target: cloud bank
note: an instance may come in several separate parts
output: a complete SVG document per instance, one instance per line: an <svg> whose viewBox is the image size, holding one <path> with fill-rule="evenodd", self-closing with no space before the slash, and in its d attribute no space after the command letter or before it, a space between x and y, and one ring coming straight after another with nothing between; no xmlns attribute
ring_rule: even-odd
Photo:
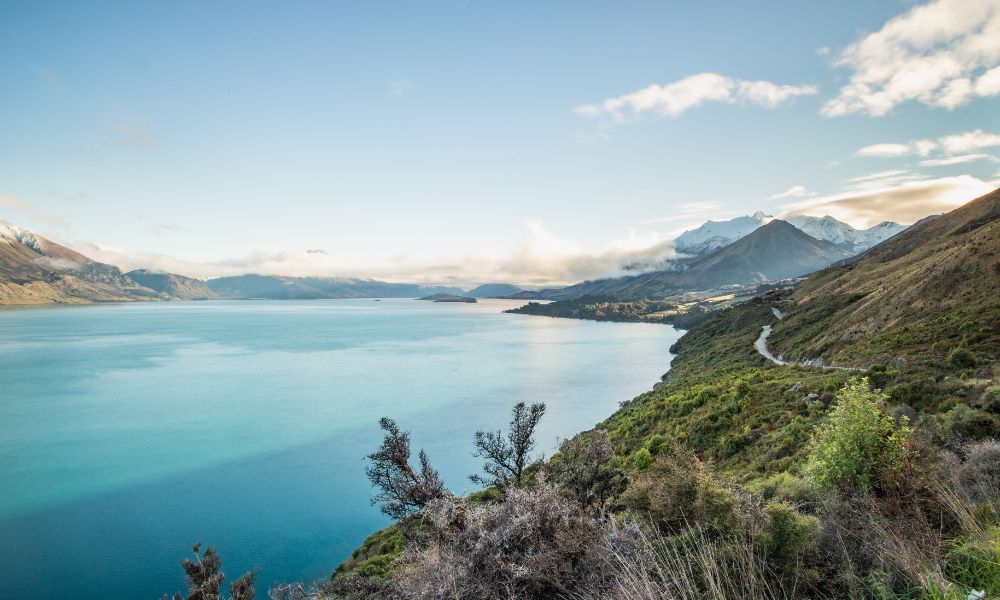
<svg viewBox="0 0 1000 600"><path fill-rule="evenodd" d="M928 215L947 212L993 190L994 186L977 178L967 175L926 180L906 181L904 171L888 171L857 179L843 192L783 206L785 212L780 216L805 215L828 215L860 228L867 228L886 220L892 220L902 223L911 223Z"/></svg>
<svg viewBox="0 0 1000 600"><path fill-rule="evenodd" d="M573 110L578 114L589 117L608 116L618 122L651 113L661 117L678 117L686 111L708 102L737 103L749 103L768 108L774 108L798 96L817 94L817 87L810 85L781 85L766 81L749 81L732 78L715 73L703 72L666 84L653 84L639 90L607 99L598 103L578 106Z"/></svg>
<svg viewBox="0 0 1000 600"><path fill-rule="evenodd" d="M1000 0L934 0L888 21L880 30L870 34L844 49L833 61L834 65L851 71L849 83L841 88L837 96L824 104L820 114L830 118L858 112L873 116L883 116L902 103L914 101L930 106L953 109L976 98L1000 95Z"/></svg>

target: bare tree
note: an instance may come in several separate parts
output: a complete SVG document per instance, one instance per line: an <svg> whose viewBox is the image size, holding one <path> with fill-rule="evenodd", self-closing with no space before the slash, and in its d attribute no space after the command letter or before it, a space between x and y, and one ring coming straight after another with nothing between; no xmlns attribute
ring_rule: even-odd
<svg viewBox="0 0 1000 600"><path fill-rule="evenodd" d="M473 456L484 458L483 470L486 477L476 474L469 476L473 482L486 486L498 486L510 480L517 486L521 485L525 468L530 462L530 453L534 448L534 430L546 410L545 403L534 403L529 407L523 401L514 406L508 433L505 437L501 431L493 432L476 431L475 442L476 451Z"/></svg>
<svg viewBox="0 0 1000 600"><path fill-rule="evenodd" d="M201 543L197 543L192 549L196 560L185 559L181 564L185 572L185 577L188 587L188 595L184 598L179 593L174 595L173 600L222 600L221 589L225 576L221 569L221 559L213 548L209 547L201 554ZM256 574L255 570L245 574L231 584L230 589L230 600L252 600L255 596L254 581ZM167 595L162 598L167 600Z"/></svg>
<svg viewBox="0 0 1000 600"><path fill-rule="evenodd" d="M612 465L614 453L607 431L603 429L595 429L587 435L580 435L565 441L561 444L558 457L554 458L551 465L553 478L574 497L583 509L595 504L599 508L603 507L608 498L622 491L626 481L623 473Z"/></svg>
<svg viewBox="0 0 1000 600"><path fill-rule="evenodd" d="M372 498L372 504L380 503L382 512L395 519L401 519L419 510L432 500L445 496L447 492L438 472L432 468L424 451L418 453L419 471L413 469L409 463L410 455L410 437L408 432L402 432L393 420L383 417L380 421L380 426L386 433L380 449L367 457L371 464L364 471L377 491Z"/></svg>

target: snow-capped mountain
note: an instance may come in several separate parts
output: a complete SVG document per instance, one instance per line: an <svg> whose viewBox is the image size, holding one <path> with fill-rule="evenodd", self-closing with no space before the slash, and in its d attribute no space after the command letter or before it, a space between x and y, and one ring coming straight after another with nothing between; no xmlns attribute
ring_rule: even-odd
<svg viewBox="0 0 1000 600"><path fill-rule="evenodd" d="M803 216L790 216L785 219L810 236L837 244L849 249L855 253L859 253L889 238L906 229L907 227L891 221L886 221L865 230L859 230L828 215L823 217Z"/></svg>
<svg viewBox="0 0 1000 600"><path fill-rule="evenodd" d="M692 255L702 255L728 245L744 237L773 218L759 211L752 215L739 217L725 221L714 221L710 220L695 229L686 231L675 239L675 247L678 253Z"/></svg>
<svg viewBox="0 0 1000 600"><path fill-rule="evenodd" d="M809 216L791 216L784 219L811 237L833 243L855 254L859 253L889 238L906 229L908 227L891 221L886 221L866 230L859 230L830 216L819 217ZM675 246L678 253L690 256L700 256L732 244L772 220L774 218L759 211L752 215L739 217L726 221L708 221L698 228L684 232L675 241Z"/></svg>

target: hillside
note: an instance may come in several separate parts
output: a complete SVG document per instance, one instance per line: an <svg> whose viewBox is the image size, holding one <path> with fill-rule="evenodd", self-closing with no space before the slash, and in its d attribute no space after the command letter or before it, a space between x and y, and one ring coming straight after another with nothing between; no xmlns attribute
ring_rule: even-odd
<svg viewBox="0 0 1000 600"><path fill-rule="evenodd" d="M164 296L177 299L190 300L210 299L217 296L207 286L204 281L167 272L140 269L129 271L126 275L139 284L145 287L155 291Z"/></svg>
<svg viewBox="0 0 1000 600"><path fill-rule="evenodd" d="M874 355L909 357L922 362L942 362L953 347L965 343L985 361L994 361L1000 354L997 337L1000 332L1000 189L979 198L947 214L918 223L906 231L868 251L857 260L819 272L801 285L791 299L785 320L776 325L771 340L773 347L789 358L821 357L838 363L858 364Z"/></svg>
<svg viewBox="0 0 1000 600"><path fill-rule="evenodd" d="M492 284L484 284L476 287L464 294L467 296L477 298L501 298L510 296L522 292L522 288L508 284L501 284L496 283Z"/></svg>
<svg viewBox="0 0 1000 600"><path fill-rule="evenodd" d="M437 293L460 295L465 294L461 289L448 287L430 287L413 284L401 284L362 279L314 277L290 277L263 275L242 275L212 279L206 282L207 288L220 297L226 298L283 299L337 299L382 297L387 298L417 298Z"/></svg>
<svg viewBox="0 0 1000 600"><path fill-rule="evenodd" d="M815 239L788 223L780 220L772 220L734 243L691 261L683 271L658 271L630 277L591 281L564 288L548 296L553 299L566 299L586 295L602 295L625 299L658 299L681 292L712 289L733 285L749 285L804 276L833 263L850 257L851 253L829 242Z"/></svg>
<svg viewBox="0 0 1000 600"><path fill-rule="evenodd" d="M158 294L133 280L114 266L98 262L25 229L0 220L0 304L12 305L23 304L83 303L156 299Z"/></svg>
<svg viewBox="0 0 1000 600"><path fill-rule="evenodd" d="M419 597L431 582L481 590L501 581L529 597L551 597L552 586L580 598L878 598L895 600L988 598L1000 595L997 546L1000 521L1000 445L991 439L1000 436L1000 315L998 311L1000 190L883 242L856 261L817 272L794 289L772 290L749 301L723 309L690 330L674 345L670 370L652 390L626 402L604 422L564 443L557 454L534 469L546 472L545 481L502 492L494 488L445 502L449 513L432 506L372 536L332 575L334 591L367 589L398 597ZM823 355L856 366L851 370L766 362L753 343L768 324L786 357ZM509 575L494 565L542 563L558 567ZM781 251L780 239L756 239L744 251ZM470 571L468 554L489 549L482 571Z"/></svg>

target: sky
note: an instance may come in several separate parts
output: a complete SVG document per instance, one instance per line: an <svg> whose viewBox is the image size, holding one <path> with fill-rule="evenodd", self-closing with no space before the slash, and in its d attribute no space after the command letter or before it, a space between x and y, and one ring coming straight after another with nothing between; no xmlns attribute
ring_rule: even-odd
<svg viewBox="0 0 1000 600"><path fill-rule="evenodd" d="M1000 186L1000 0L866 1L836 2L293 2L5 2L0 5L0 217L122 268L157 268L203 278L251 272L466 284L494 281L543 286L611 275L636 258L669 258L673 236L703 222L753 213L831 215L860 228L888 219L905 223L952 208Z"/></svg>

